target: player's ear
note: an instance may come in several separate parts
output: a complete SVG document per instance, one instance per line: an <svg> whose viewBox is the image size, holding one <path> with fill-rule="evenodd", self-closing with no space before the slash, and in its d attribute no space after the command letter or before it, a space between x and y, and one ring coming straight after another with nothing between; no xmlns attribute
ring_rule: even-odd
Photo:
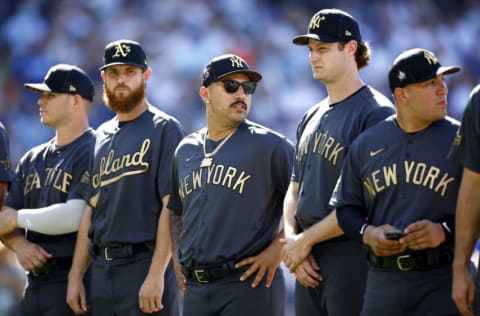
<svg viewBox="0 0 480 316"><path fill-rule="evenodd" d="M149 66L144 72L144 78L146 82L150 77L152 74L152 70Z"/></svg>
<svg viewBox="0 0 480 316"><path fill-rule="evenodd" d="M102 80L105 81L106 77L105 71L103 69L100 73Z"/></svg>
<svg viewBox="0 0 480 316"><path fill-rule="evenodd" d="M404 103L407 101L408 95L407 91L404 88L396 87L393 92L394 98L399 102Z"/></svg>
<svg viewBox="0 0 480 316"><path fill-rule="evenodd" d="M206 87L201 86L199 90L199 95L205 104L211 103L210 102L209 95L208 91Z"/></svg>

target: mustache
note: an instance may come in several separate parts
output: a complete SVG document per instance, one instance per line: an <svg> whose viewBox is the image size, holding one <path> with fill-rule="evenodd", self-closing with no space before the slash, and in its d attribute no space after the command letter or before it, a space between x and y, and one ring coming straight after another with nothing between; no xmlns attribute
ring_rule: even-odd
<svg viewBox="0 0 480 316"><path fill-rule="evenodd" d="M246 110L247 106L246 103L243 101L234 101L236 102L232 102L230 105L230 107L231 107L238 105L242 105Z"/></svg>

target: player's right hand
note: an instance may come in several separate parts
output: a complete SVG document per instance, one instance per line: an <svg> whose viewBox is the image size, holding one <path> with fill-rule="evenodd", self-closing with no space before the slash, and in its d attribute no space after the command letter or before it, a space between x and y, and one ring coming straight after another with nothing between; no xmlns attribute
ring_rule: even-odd
<svg viewBox="0 0 480 316"><path fill-rule="evenodd" d="M456 265L454 262L453 267L452 296L452 298L456 305L462 315L467 316L474 316L473 306L475 294L475 283L471 275L467 266L461 265Z"/></svg>
<svg viewBox="0 0 480 316"><path fill-rule="evenodd" d="M81 278L73 278L69 276L67 291L66 301L72 310L76 315L81 315L86 313L89 309L86 298L85 289Z"/></svg>
<svg viewBox="0 0 480 316"><path fill-rule="evenodd" d="M320 268L312 254L310 254L298 265L297 265L296 269L292 272L299 283L306 287L317 287L323 279L319 272Z"/></svg>
<svg viewBox="0 0 480 316"><path fill-rule="evenodd" d="M384 230L396 228L390 225L385 225L377 226L369 225L365 230L363 236L363 240L364 244L368 245L374 253L378 256L390 256L398 254L403 252L406 250L407 246L395 240L389 240L385 237Z"/></svg>

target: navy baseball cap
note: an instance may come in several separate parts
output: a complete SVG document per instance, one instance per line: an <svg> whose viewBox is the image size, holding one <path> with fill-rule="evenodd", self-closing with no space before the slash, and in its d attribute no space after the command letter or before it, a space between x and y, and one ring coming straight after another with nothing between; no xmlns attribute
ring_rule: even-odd
<svg viewBox="0 0 480 316"><path fill-rule="evenodd" d="M426 81L442 74L446 75L458 72L461 68L457 66L442 66L434 53L428 50L420 48L414 48L403 52L395 59L389 70L389 83L392 93L397 86L402 88L410 84Z"/></svg>
<svg viewBox="0 0 480 316"><path fill-rule="evenodd" d="M295 45L308 45L309 39L313 39L319 41L329 43L356 40L359 44L362 40L360 30L357 22L351 15L341 10L333 8L335 9L324 9L317 12L311 19L308 27L307 34L297 36L292 40Z"/></svg>
<svg viewBox="0 0 480 316"><path fill-rule="evenodd" d="M258 72L251 70L245 60L238 56L233 54L225 54L220 56L214 57L207 65L204 69L202 75L203 79L202 82L202 86L206 87L211 84L211 83L231 74L238 73L245 73L249 77L251 81L257 82L261 80L262 76Z"/></svg>
<svg viewBox="0 0 480 316"><path fill-rule="evenodd" d="M36 92L47 92L67 94L78 94L89 101L93 101L94 93L94 84L92 80L88 75L88 74L81 69L79 67L67 64L58 64L50 68L44 79L44 83L25 83L24 86Z"/></svg>
<svg viewBox="0 0 480 316"><path fill-rule="evenodd" d="M102 70L108 67L115 65L129 65L139 67L143 69L147 69L147 58L145 53L143 49L139 43L131 40L122 39L110 43L106 45L104 55L104 65L98 70Z"/></svg>

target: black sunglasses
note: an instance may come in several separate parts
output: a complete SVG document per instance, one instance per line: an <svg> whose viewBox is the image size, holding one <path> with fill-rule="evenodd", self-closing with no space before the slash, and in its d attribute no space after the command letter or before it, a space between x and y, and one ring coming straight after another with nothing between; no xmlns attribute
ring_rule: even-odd
<svg viewBox="0 0 480 316"><path fill-rule="evenodd" d="M238 91L239 87L242 86L245 93L248 94L254 94L256 89L257 83L252 81L241 82L234 80L226 80L222 82L227 93L234 93Z"/></svg>

